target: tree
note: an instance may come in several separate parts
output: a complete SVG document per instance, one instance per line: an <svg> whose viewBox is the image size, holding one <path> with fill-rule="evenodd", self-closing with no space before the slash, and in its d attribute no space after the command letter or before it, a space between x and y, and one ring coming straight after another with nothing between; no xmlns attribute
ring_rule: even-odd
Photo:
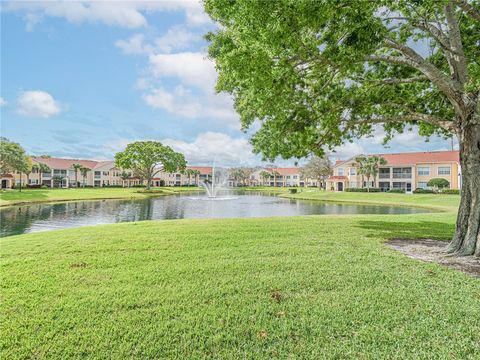
<svg viewBox="0 0 480 360"><path fill-rule="evenodd" d="M437 188L435 189L439 189L448 188L450 185L449 181L445 179L441 178L433 178L428 181L427 186Z"/></svg>
<svg viewBox="0 0 480 360"><path fill-rule="evenodd" d="M120 176L123 181L129 180L131 176L131 173L124 171L123 170ZM128 187L130 187L130 181L128 181Z"/></svg>
<svg viewBox="0 0 480 360"><path fill-rule="evenodd" d="M328 156L322 158L317 156L312 156L308 162L301 170L300 176L304 179L310 178L312 179L316 179L320 188L326 188L326 178L333 174L333 166Z"/></svg>
<svg viewBox="0 0 480 360"><path fill-rule="evenodd" d="M265 183L268 183L269 178L270 180L271 174L267 171L264 170L259 173L261 174L259 174L263 181L263 185L265 185Z"/></svg>
<svg viewBox="0 0 480 360"><path fill-rule="evenodd" d="M386 132L385 143L397 133L416 125L421 135L429 136L435 133L447 136L458 136L463 183L455 234L447 250L458 255L480 255L480 146L480 49L478 45L480 28L480 0L329 1L298 0L246 1L205 0L206 11L219 25L215 33L208 33L209 56L215 60L218 73L217 90L232 93L244 130L257 123L262 125L252 138L254 150L270 160L280 155L285 158L304 157L311 153L321 155L345 142L372 133L377 125L382 125Z"/></svg>
<svg viewBox="0 0 480 360"><path fill-rule="evenodd" d="M74 170L75 174L75 186L78 187L79 187L78 177L78 173L83 167L83 165L79 164L72 164L72 169Z"/></svg>
<svg viewBox="0 0 480 360"><path fill-rule="evenodd" d="M82 182L82 186L84 189L85 185L85 181L89 171L91 171L91 169L87 167L82 166L82 168L80 168L80 173L82 177L83 181Z"/></svg>
<svg viewBox="0 0 480 360"><path fill-rule="evenodd" d="M115 155L115 165L124 169L131 169L137 176L146 181L146 189L150 190L151 181L154 176L161 171L172 172L185 170L186 162L183 155L175 151L168 146L164 145L159 142L153 141L140 141L128 144L125 150Z"/></svg>
<svg viewBox="0 0 480 360"><path fill-rule="evenodd" d="M52 177L53 183L54 188L56 186L60 188L64 179L64 177L60 175L55 175Z"/></svg>
<svg viewBox="0 0 480 360"><path fill-rule="evenodd" d="M277 177L281 176L281 174L276 170L272 170L271 175L272 175L274 179L273 183L275 188L277 186L277 182L276 181Z"/></svg>
<svg viewBox="0 0 480 360"><path fill-rule="evenodd" d="M357 169L357 173L362 176L361 177L361 186L363 189L364 185L364 179L368 171L367 162L367 157L363 155L359 155L361 156L357 156L354 160L356 161L352 164Z"/></svg>
<svg viewBox="0 0 480 360"><path fill-rule="evenodd" d="M19 173L20 178L20 182L19 191L21 192L23 187L22 174L26 174L27 176L27 183L28 181L28 175L31 173L32 169L32 161L30 157L26 156L24 156L21 160L21 162L17 163L15 170Z"/></svg>
<svg viewBox="0 0 480 360"><path fill-rule="evenodd" d="M199 186L199 177L201 173L199 170L193 170L193 175L195 178L195 185L198 186Z"/></svg>
<svg viewBox="0 0 480 360"><path fill-rule="evenodd" d="M387 164L387 162L384 158L379 156L373 155L374 156L369 156L367 160L367 166L369 170L369 174L373 177L373 182L375 188L376 185L376 179L378 175L379 171L379 167Z"/></svg>
<svg viewBox="0 0 480 360"><path fill-rule="evenodd" d="M26 155L25 151L20 144L12 142L6 138L0 136L0 174L4 174L11 173L18 170L19 167L25 167Z"/></svg>
<svg viewBox="0 0 480 360"><path fill-rule="evenodd" d="M185 173L188 177L188 185L191 185L191 177L195 175L195 170L191 169L187 169L186 168Z"/></svg>
<svg viewBox="0 0 480 360"><path fill-rule="evenodd" d="M51 169L47 164L43 163L38 163L39 180L41 185L43 185L43 174L47 173L51 173Z"/></svg>

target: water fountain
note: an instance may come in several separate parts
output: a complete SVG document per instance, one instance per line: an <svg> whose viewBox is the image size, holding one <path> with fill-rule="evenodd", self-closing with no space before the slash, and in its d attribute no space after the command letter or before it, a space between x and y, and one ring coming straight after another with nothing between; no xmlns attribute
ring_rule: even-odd
<svg viewBox="0 0 480 360"><path fill-rule="evenodd" d="M229 174L226 169L217 169L214 162L212 168L212 178L211 183L208 179L201 183L201 184L205 189L207 193L207 197L203 197L202 199L207 200L231 200L239 198L228 195L219 195L219 192L223 192L228 191L227 182L228 182Z"/></svg>

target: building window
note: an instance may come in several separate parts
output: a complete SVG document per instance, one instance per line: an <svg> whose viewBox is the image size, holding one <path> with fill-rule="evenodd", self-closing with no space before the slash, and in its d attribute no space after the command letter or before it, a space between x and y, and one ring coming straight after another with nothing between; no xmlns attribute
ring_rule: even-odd
<svg viewBox="0 0 480 360"><path fill-rule="evenodd" d="M357 188L357 183L355 181L351 181L350 184L350 188Z"/></svg>
<svg viewBox="0 0 480 360"><path fill-rule="evenodd" d="M390 177L390 168L380 168L379 171L379 178L382 179L389 179Z"/></svg>
<svg viewBox="0 0 480 360"><path fill-rule="evenodd" d="M410 167L406 167L402 168L393 168L393 178L411 178L412 173Z"/></svg>
<svg viewBox="0 0 480 360"><path fill-rule="evenodd" d="M428 167L418 167L418 175L430 175L430 168Z"/></svg>
<svg viewBox="0 0 480 360"><path fill-rule="evenodd" d="M379 186L381 191L384 192L389 191L390 189L390 182L379 182Z"/></svg>
<svg viewBox="0 0 480 360"><path fill-rule="evenodd" d="M357 168L353 167L351 168L350 169L349 174L352 175L356 175L356 169Z"/></svg>
<svg viewBox="0 0 480 360"><path fill-rule="evenodd" d="M449 175L451 174L450 167L448 166L446 167L438 167L438 175Z"/></svg>
<svg viewBox="0 0 480 360"><path fill-rule="evenodd" d="M293 175L293 179L297 179L299 177L297 175Z"/></svg>
<svg viewBox="0 0 480 360"><path fill-rule="evenodd" d="M288 175L287 174L286 179L290 179L290 175Z"/></svg>
<svg viewBox="0 0 480 360"><path fill-rule="evenodd" d="M106 176L110 175L109 174L109 172L107 171L103 171L103 175Z"/></svg>
<svg viewBox="0 0 480 360"><path fill-rule="evenodd" d="M342 168L338 168L337 171L337 175L340 176L344 176L344 169Z"/></svg>
<svg viewBox="0 0 480 360"><path fill-rule="evenodd" d="M427 183L428 182L418 182L417 188L426 189L428 188Z"/></svg>

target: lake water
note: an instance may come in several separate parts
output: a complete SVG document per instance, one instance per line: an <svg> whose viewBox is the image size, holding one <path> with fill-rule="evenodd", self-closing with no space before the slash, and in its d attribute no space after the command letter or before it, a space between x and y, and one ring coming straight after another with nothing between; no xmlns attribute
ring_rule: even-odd
<svg viewBox="0 0 480 360"><path fill-rule="evenodd" d="M196 218L235 218L281 216L315 215L332 214L408 214L430 212L425 209L404 207L330 203L318 201L293 200L262 194L253 194L235 194L230 199L211 201L204 194L157 197L133 200L103 200L37 204L7 207L0 209L0 237L26 233L66 228L73 228L91 225L138 221L143 220Z"/></svg>

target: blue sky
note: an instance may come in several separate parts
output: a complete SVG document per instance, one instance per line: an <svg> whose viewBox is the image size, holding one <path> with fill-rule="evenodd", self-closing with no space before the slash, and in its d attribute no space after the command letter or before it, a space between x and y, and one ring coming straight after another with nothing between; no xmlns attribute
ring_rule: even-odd
<svg viewBox="0 0 480 360"><path fill-rule="evenodd" d="M3 136L20 143L32 154L49 154L62 157L105 159L111 158L129 142L144 139L155 139L168 144L185 154L190 163L209 164L215 157L219 163L227 165L260 165L260 157L252 155L247 134L242 133L229 95L215 93L213 89L216 77L214 66L205 56L206 44L202 36L215 27L204 13L199 2L195 1L152 1L116 2L112 1L48 2L1 2L1 132ZM360 153L381 152L445 150L450 148L450 142L434 137L427 143L413 132L398 135L387 149L381 145L382 131L378 130L373 138L363 140L340 147L334 157L343 158ZM278 160L279 165L292 165L293 161Z"/></svg>

